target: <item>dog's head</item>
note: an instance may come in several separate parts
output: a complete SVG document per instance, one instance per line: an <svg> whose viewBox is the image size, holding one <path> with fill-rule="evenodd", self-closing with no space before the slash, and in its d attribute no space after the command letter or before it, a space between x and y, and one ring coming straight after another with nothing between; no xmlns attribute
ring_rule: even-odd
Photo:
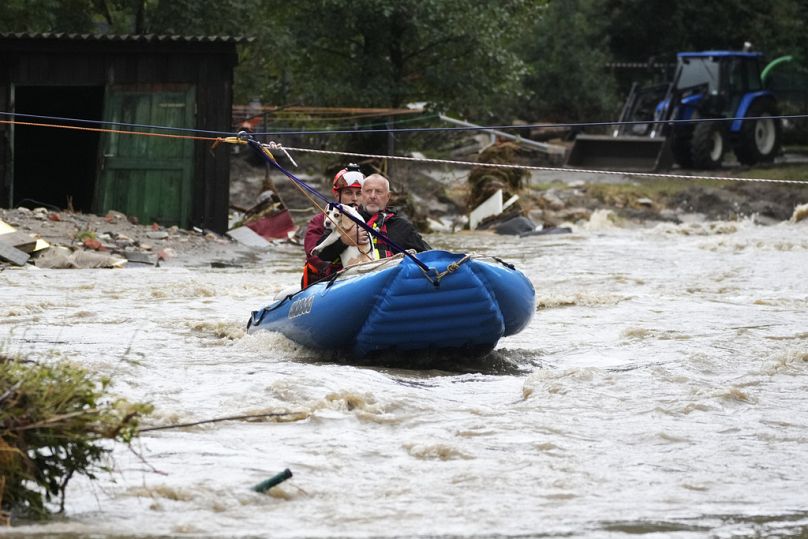
<svg viewBox="0 0 808 539"><path fill-rule="evenodd" d="M338 208L334 207L326 212L326 216L324 220L324 227L328 230L332 231L336 229L336 223L341 223L342 214Z"/></svg>
<svg viewBox="0 0 808 539"><path fill-rule="evenodd" d="M348 205L342 205L343 213L335 207L329 209L326 213L326 217L324 221L325 228L332 231L336 229L335 223L339 223L342 227L350 227L354 221L364 221L363 217L355 207Z"/></svg>

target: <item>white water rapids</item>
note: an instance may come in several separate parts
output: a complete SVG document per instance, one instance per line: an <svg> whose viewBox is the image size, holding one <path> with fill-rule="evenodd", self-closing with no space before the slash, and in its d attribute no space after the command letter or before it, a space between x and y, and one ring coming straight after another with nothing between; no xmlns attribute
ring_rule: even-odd
<svg viewBox="0 0 808 539"><path fill-rule="evenodd" d="M260 262L239 268L176 267L112 270L12 270L0 271L0 347L5 353L45 361L68 358L114 380L113 391L133 400L153 402L157 411L145 423L159 425L262 412L300 412L284 421L233 421L144 433L134 447L143 460L122 446L114 448L114 471L94 481L75 477L68 488L65 518L0 530L0 534L48 534L54 536L202 536L347 537L436 536L683 537L806 536L808 522L808 221L763 227L749 221L618 228L596 213L589 225L567 235L518 238L476 233L428 237L434 247L491 254L513 263L533 281L539 309L525 332L501 341L496 356L452 372L352 366L324 359L274 334L244 335L249 312L267 304L278 290L298 283L302 253L290 245L266 254ZM267 495L253 492L251 487L288 467L294 476Z"/></svg>

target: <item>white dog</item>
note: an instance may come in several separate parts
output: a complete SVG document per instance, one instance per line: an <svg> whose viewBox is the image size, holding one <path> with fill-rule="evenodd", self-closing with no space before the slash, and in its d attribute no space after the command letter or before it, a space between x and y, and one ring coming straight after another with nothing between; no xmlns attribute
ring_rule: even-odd
<svg viewBox="0 0 808 539"><path fill-rule="evenodd" d="M355 224L350 218L344 215L338 208L334 207L327 212L324 222L324 227L332 232L324 239L312 250L312 254L318 255L322 249L336 242L340 237L340 229L345 229L350 227ZM343 267L377 259L376 252L372 247L371 242L363 245L348 245L345 250L341 253L340 257ZM364 223L364 220L356 209L347 205L342 205L343 210Z"/></svg>

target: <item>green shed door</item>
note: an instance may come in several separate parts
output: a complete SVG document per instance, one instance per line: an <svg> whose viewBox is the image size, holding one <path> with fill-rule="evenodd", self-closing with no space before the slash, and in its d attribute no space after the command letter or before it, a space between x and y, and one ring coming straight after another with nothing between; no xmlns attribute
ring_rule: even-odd
<svg viewBox="0 0 808 539"><path fill-rule="evenodd" d="M117 133L104 133L102 140L102 161L96 201L99 213L103 214L110 210L119 211L129 216L136 216L141 224L157 223L188 228L191 202L191 179L193 167L193 140ZM110 122L188 128L194 127L195 92L193 86L138 86L108 86L103 119ZM158 132L147 128L137 127L129 128L113 125L108 127L119 130L128 129L141 132ZM167 134L184 134L176 130Z"/></svg>

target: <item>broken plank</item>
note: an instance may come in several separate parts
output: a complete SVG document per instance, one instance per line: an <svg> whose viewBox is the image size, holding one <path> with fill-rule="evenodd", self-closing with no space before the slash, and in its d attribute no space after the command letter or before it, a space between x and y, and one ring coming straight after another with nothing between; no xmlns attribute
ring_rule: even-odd
<svg viewBox="0 0 808 539"><path fill-rule="evenodd" d="M36 244L32 251L33 252L37 252L46 249L50 247L50 244L46 241L41 239L37 239Z"/></svg>
<svg viewBox="0 0 808 539"><path fill-rule="evenodd" d="M0 218L0 234L11 233L9 232L14 232L17 230L16 229L2 220Z"/></svg>
<svg viewBox="0 0 808 539"><path fill-rule="evenodd" d="M37 243L37 239L26 233L15 231L16 232L4 233L0 233L0 243L4 243L10 246L27 253L31 253L35 248Z"/></svg>
<svg viewBox="0 0 808 539"><path fill-rule="evenodd" d="M24 266L30 257L28 254L14 247L3 242L0 242L0 262L9 262L18 266Z"/></svg>

